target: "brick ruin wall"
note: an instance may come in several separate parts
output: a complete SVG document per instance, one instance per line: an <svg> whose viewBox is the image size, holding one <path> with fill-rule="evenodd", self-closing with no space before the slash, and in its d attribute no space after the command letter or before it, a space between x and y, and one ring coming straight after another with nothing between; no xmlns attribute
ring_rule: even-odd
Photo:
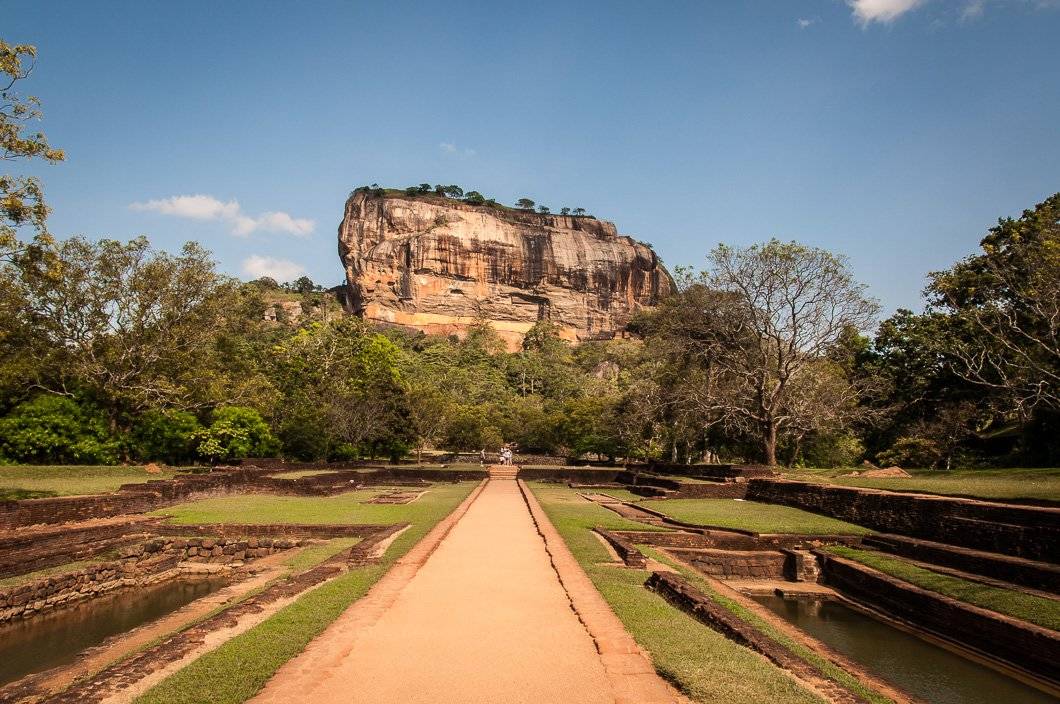
<svg viewBox="0 0 1060 704"><path fill-rule="evenodd" d="M967 499L837 486L773 479L755 479L750 482L747 500L786 505L822 514L884 532L910 536L982 550L1055 563L1060 561L1060 509L997 503Z"/></svg>
<svg viewBox="0 0 1060 704"><path fill-rule="evenodd" d="M104 562L60 575L47 577L0 590L0 623L20 618L29 618L41 612L77 601L91 598L123 587L145 585L177 576L176 568L180 562L227 564L243 563L280 551L300 546L304 541L296 538L195 538L156 538L143 543L122 548L117 559Z"/></svg>

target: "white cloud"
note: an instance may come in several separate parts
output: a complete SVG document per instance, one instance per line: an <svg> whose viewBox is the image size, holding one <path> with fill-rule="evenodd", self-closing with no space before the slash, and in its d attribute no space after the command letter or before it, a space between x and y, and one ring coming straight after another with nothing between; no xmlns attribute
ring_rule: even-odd
<svg viewBox="0 0 1060 704"><path fill-rule="evenodd" d="M239 204L235 199L225 202L208 195L198 194L196 195L183 195L132 203L129 208L136 211L151 211L170 216L201 220L214 220L227 222L230 226L232 234L241 237L246 237L256 231L288 233L298 237L308 237L316 227L313 219L295 218L283 211L268 211L255 218L243 213Z"/></svg>
<svg viewBox="0 0 1060 704"><path fill-rule="evenodd" d="M985 0L971 0L965 4L961 11L960 15L961 21L968 21L976 19L982 16L985 10Z"/></svg>
<svg viewBox="0 0 1060 704"><path fill-rule="evenodd" d="M439 147L440 151L444 154L468 157L474 156L477 152L473 149L469 149L467 148L461 149L455 144L451 142L440 142Z"/></svg>
<svg viewBox="0 0 1060 704"><path fill-rule="evenodd" d="M242 261L242 270L244 274L255 279L263 277L269 277L279 282L291 281L306 273L305 268L298 264L288 260L258 255L253 255Z"/></svg>
<svg viewBox="0 0 1060 704"><path fill-rule="evenodd" d="M852 8L856 21L865 26L872 22L891 23L899 17L923 4L927 0L847 0L847 4Z"/></svg>
<svg viewBox="0 0 1060 704"><path fill-rule="evenodd" d="M797 26L801 29L805 29L815 24L820 20L817 19L801 18L797 20Z"/></svg>

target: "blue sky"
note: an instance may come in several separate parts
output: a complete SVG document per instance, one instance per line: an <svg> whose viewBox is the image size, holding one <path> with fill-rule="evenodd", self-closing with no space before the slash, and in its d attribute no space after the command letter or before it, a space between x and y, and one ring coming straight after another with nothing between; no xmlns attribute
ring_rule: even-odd
<svg viewBox="0 0 1060 704"><path fill-rule="evenodd" d="M919 307L924 275L974 251L985 230L1001 215L1017 215L1060 188L1060 3L1056 0L776 0L696 2L260 2L5 2L4 40L37 44L40 60L25 89L44 100L44 130L69 156L64 164L31 169L45 180L55 235L126 238L146 233L158 247L174 250L188 238L203 242L232 275L307 273L325 286L342 281L335 234L348 191L361 184L456 183L509 203L524 195L554 208L580 206L618 224L620 231L652 243L668 265L699 265L716 242L743 245L777 236L842 252L885 309Z"/></svg>

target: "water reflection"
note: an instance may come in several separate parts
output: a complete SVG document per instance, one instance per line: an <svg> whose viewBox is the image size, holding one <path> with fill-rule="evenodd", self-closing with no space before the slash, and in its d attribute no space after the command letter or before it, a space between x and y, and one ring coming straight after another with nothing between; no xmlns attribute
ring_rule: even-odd
<svg viewBox="0 0 1060 704"><path fill-rule="evenodd" d="M55 611L0 626L0 685L9 683L27 675L72 662L82 650L98 644L110 636L124 632L165 615L196 599L215 591L228 582L223 578L175 580L145 587L127 588Z"/></svg>
<svg viewBox="0 0 1060 704"><path fill-rule="evenodd" d="M775 596L753 596L754 600L764 605L777 615L826 644L874 674L924 701L939 704L1056 704L1060 700L990 668L979 664L862 613L839 602L816 600L788 600Z"/></svg>

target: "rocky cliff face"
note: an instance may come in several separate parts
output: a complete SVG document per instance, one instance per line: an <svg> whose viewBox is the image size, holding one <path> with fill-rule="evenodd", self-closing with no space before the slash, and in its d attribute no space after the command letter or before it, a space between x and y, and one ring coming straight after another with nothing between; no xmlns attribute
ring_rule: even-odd
<svg viewBox="0 0 1060 704"><path fill-rule="evenodd" d="M434 196L409 197L356 192L348 199L339 232L339 250L346 272L349 306L365 319L411 327L432 334L460 334L477 318L488 319L512 349L518 347L525 332L539 320L549 320L558 325L564 338L573 341L610 338L621 334L633 311L651 305L673 290L673 281L650 248L618 234L614 224L584 217L546 215L466 204Z"/></svg>

